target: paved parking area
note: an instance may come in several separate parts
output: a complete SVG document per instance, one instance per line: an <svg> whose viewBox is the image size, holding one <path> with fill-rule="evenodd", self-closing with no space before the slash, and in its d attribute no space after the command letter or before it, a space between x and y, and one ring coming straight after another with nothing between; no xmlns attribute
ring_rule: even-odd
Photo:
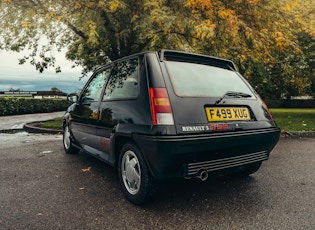
<svg viewBox="0 0 315 230"><path fill-rule="evenodd" d="M206 229L227 230L280 229L291 230L302 229L310 230L314 229L315 223L314 213L315 207L315 139L296 139L282 138L272 153L270 159L264 163L260 171L250 177L242 179L238 178L224 177L211 178L205 182L195 180L166 182L161 184L161 188L155 200L143 206L135 206L126 201L120 189L116 170L100 161L93 158L81 152L77 155L68 155L64 153L61 135L46 135L20 133L16 134L0 134L0 195L0 229L158 229Z"/></svg>

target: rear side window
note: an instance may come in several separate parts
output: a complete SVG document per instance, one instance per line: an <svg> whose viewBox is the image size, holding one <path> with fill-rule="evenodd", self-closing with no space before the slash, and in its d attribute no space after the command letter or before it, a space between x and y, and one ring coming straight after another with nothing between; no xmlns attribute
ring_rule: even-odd
<svg viewBox="0 0 315 230"><path fill-rule="evenodd" d="M107 84L103 98L103 100L127 99L133 99L137 98L138 94L138 64L139 62L137 57L132 59L117 63L113 70L110 78Z"/></svg>
<svg viewBox="0 0 315 230"><path fill-rule="evenodd" d="M178 96L185 97L218 97L223 96L226 92L231 91L240 92L248 94L253 96L252 92L244 81L244 80L240 78L236 72L218 67L195 63L182 62L174 61L165 61L171 80L175 92Z"/></svg>

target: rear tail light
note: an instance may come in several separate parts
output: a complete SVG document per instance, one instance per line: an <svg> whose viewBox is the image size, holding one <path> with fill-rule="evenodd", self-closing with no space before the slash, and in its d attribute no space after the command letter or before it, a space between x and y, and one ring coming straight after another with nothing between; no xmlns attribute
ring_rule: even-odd
<svg viewBox="0 0 315 230"><path fill-rule="evenodd" d="M260 99L261 100L263 105L263 110L264 108L266 118L270 119L274 121L274 119L268 107L262 98L258 95Z"/></svg>
<svg viewBox="0 0 315 230"><path fill-rule="evenodd" d="M152 121L153 125L174 125L174 123L172 111L170 104L169 98L167 93L166 88L150 88L150 100L152 117Z"/></svg>

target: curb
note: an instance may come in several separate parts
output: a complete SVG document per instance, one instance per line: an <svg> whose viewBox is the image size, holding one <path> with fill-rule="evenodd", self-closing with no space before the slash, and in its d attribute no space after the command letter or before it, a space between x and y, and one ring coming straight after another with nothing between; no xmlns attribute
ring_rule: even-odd
<svg viewBox="0 0 315 230"><path fill-rule="evenodd" d="M58 130L45 128L41 128L34 125L37 124L42 123L40 122L31 122L33 123L28 123L23 126L23 130L29 133L38 133L55 134L63 134L63 130Z"/></svg>
<svg viewBox="0 0 315 230"><path fill-rule="evenodd" d="M18 132L23 130L30 133L37 133L56 134L63 134L63 130L59 130L43 128L38 127L35 125L42 122L31 122L33 123L28 123L23 126L23 129L16 129L4 130L0 130L0 133L5 133ZM288 132L284 131L283 133L282 131L280 137L285 138L315 138L315 131L306 131Z"/></svg>
<svg viewBox="0 0 315 230"><path fill-rule="evenodd" d="M292 132L288 132L284 131L286 132L281 132L281 137L292 138L315 138L315 132L313 131L302 131Z"/></svg>
<svg viewBox="0 0 315 230"><path fill-rule="evenodd" d="M23 128L20 128L16 129L6 129L0 130L0 133L16 133L20 132L24 130Z"/></svg>
<svg viewBox="0 0 315 230"><path fill-rule="evenodd" d="M24 125L23 129L28 132L31 133L38 133L57 134L63 134L63 130L58 130L43 128L38 127L34 124L37 124L41 122L31 122L33 123L28 123ZM315 131L305 131L289 132L283 131L285 132L281 132L281 137L284 138L315 138Z"/></svg>

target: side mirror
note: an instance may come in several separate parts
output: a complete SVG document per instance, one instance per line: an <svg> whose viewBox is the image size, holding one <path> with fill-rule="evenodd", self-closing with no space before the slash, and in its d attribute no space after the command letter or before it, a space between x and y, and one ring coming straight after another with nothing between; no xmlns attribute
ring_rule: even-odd
<svg viewBox="0 0 315 230"><path fill-rule="evenodd" d="M78 101L78 95L73 93L74 94L68 94L67 96L67 100L74 103Z"/></svg>

